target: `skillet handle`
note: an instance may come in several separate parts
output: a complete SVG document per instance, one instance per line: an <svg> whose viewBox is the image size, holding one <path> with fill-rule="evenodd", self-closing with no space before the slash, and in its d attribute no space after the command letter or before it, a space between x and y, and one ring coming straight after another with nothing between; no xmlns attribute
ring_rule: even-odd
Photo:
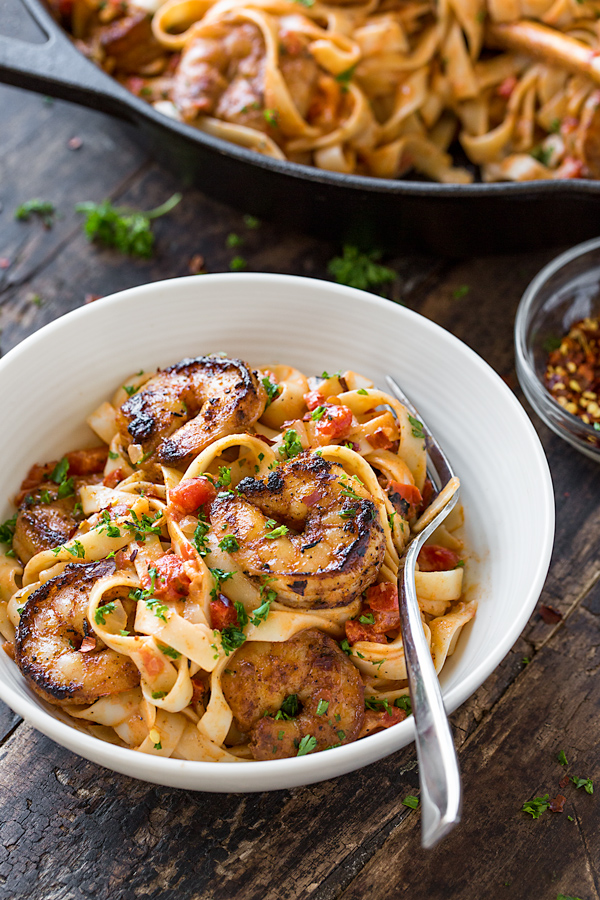
<svg viewBox="0 0 600 900"><path fill-rule="evenodd" d="M0 82L73 102L132 121L133 117L130 105L131 96L127 90L83 56L38 0L16 0L21 19L29 14L47 40L35 43L0 33Z"/></svg>

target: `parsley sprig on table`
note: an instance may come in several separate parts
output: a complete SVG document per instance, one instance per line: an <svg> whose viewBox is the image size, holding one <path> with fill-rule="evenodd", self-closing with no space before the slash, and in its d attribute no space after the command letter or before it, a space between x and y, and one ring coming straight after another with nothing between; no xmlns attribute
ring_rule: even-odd
<svg viewBox="0 0 600 900"><path fill-rule="evenodd" d="M32 215L38 215L47 229L51 228L54 222L55 206L49 201L45 201L37 198L26 201L15 209L14 217L18 220L23 221L29 221Z"/></svg>
<svg viewBox="0 0 600 900"><path fill-rule="evenodd" d="M369 290L374 287L378 287L383 284L392 282L396 279L397 275L393 269L379 264L380 254L375 251L368 253L363 253L356 246L344 245L342 256L335 257L328 263L328 272L334 277L336 282L342 284L364 290Z"/></svg>
<svg viewBox="0 0 600 900"><path fill-rule="evenodd" d="M90 201L75 205L76 211L85 214L84 232L89 241L95 240L109 247L114 247L124 254L149 258L153 254L154 235L151 229L151 220L158 218L169 212L180 202L182 195L177 193L160 206L147 212L133 210L126 207L115 207L108 199L98 204Z"/></svg>

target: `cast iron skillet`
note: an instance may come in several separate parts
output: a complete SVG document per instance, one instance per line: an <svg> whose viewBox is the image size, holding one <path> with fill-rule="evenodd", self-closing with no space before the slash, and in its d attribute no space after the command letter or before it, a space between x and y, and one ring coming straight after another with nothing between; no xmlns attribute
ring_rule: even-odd
<svg viewBox="0 0 600 900"><path fill-rule="evenodd" d="M180 179L245 212L281 222L322 237L390 251L429 250L449 257L538 248L581 241L600 233L600 181L585 180L459 185L448 185L407 180L387 180L328 172L284 161L278 161L212 137L158 113L82 56L38 0L19 0L42 31L41 42L32 43L0 33L0 81L75 102L117 116L133 127L134 137ZM0 12L0 28L5 32L9 14ZM0 0L3 11L8 0Z"/></svg>

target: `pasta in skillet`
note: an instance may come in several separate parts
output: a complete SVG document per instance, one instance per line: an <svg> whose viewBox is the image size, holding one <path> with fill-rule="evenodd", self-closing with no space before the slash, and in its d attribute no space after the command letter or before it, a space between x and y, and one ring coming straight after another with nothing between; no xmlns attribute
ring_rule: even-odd
<svg viewBox="0 0 600 900"><path fill-rule="evenodd" d="M70 29L83 52L162 112L211 134L278 159L286 159L331 171L394 178L413 172L441 182L472 182L477 167L483 181L600 177L600 113L598 106L600 75L600 0L368 0L361 2L306 0L89 0L47 0L57 16Z"/></svg>
<svg viewBox="0 0 600 900"><path fill-rule="evenodd" d="M284 364L254 370L241 360L212 356L184 360L155 374L135 374L87 420L105 446L67 453L60 461L32 467L16 499L17 514L2 527L1 538L12 546L0 559L0 629L9 651L35 694L66 712L75 724L102 739L146 753L183 759L226 762L299 756L345 744L403 720L410 710L396 588L399 559L416 521L434 498L420 425L399 402L353 371L311 378ZM437 672L454 649L463 625L475 615L476 603L464 601L462 543L456 534L463 514L454 512L420 553L416 583L425 631Z"/></svg>

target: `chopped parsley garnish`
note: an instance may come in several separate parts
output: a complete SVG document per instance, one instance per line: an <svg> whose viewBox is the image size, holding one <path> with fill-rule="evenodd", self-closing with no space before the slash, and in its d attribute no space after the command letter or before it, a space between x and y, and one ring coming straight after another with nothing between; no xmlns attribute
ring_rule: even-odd
<svg viewBox="0 0 600 900"><path fill-rule="evenodd" d="M305 755L311 752L316 749L317 743L317 739L313 736L309 735L305 735L301 740L297 752L297 756Z"/></svg>
<svg viewBox="0 0 600 900"><path fill-rule="evenodd" d="M359 622L362 624L374 624L375 620L373 612L372 613L364 614L359 617Z"/></svg>
<svg viewBox="0 0 600 900"><path fill-rule="evenodd" d="M279 449L279 454L288 459L294 458L304 450L298 434L294 429L290 429L284 434L283 445Z"/></svg>
<svg viewBox="0 0 600 900"><path fill-rule="evenodd" d="M265 600L259 607L257 607L254 611L250 619L251 623L256 626L257 626L268 617L272 601L274 598ZM268 594L274 594L276 595L274 591L269 591Z"/></svg>
<svg viewBox="0 0 600 900"><path fill-rule="evenodd" d="M315 2L315 0L294 0L294 1L307 8L309 8L313 6Z"/></svg>
<svg viewBox="0 0 600 900"><path fill-rule="evenodd" d="M287 534L289 530L286 525L281 525L268 532L265 536L267 539L274 540Z"/></svg>
<svg viewBox="0 0 600 900"><path fill-rule="evenodd" d="M559 895L558 893L556 900L581 900L581 898L575 897L571 895L565 895L561 893ZM581 2L581 0L577 0L577 2Z"/></svg>
<svg viewBox="0 0 600 900"><path fill-rule="evenodd" d="M335 80L340 84L342 88L342 92L347 92L349 84L354 74L356 67L356 65L351 66L351 67L335 76Z"/></svg>
<svg viewBox="0 0 600 900"><path fill-rule="evenodd" d="M275 383L267 376L263 376L261 379L261 382L266 391L268 400L267 403L267 407L278 396L281 390L280 385Z"/></svg>
<svg viewBox="0 0 600 900"><path fill-rule="evenodd" d="M346 637L345 639L341 641L340 646L343 652L350 656L352 655L352 650L348 641Z"/></svg>
<svg viewBox="0 0 600 900"><path fill-rule="evenodd" d="M243 245L244 239L235 233L230 233L226 239L226 243L227 247L232 249Z"/></svg>
<svg viewBox="0 0 600 900"><path fill-rule="evenodd" d="M206 537L210 529L210 525L203 514L200 514L198 518L198 523L193 535L192 542L200 556L203 557L209 553L210 548Z"/></svg>
<svg viewBox="0 0 600 900"><path fill-rule="evenodd" d="M409 414L408 419L410 424L413 437L418 438L424 438L423 424L417 419Z"/></svg>
<svg viewBox="0 0 600 900"><path fill-rule="evenodd" d="M470 286L463 284L452 291L452 295L453 299L461 299L467 295L470 291Z"/></svg>
<svg viewBox="0 0 600 900"><path fill-rule="evenodd" d="M85 558L85 549L81 542L75 540L72 547L63 545L58 548L58 551L64 550L73 556L80 558Z"/></svg>
<svg viewBox="0 0 600 900"><path fill-rule="evenodd" d="M385 711L388 715L392 716L392 708L387 698L366 697L365 700L365 708L374 711Z"/></svg>
<svg viewBox="0 0 600 900"><path fill-rule="evenodd" d="M377 264L381 254L376 252L362 253L356 246L344 245L342 256L335 257L328 263L328 272L334 277L336 282L360 289L367 290L395 280L397 275L393 269Z"/></svg>
<svg viewBox="0 0 600 900"><path fill-rule="evenodd" d="M12 517L0 525L0 543L12 545L12 542L16 527L17 513L15 513Z"/></svg>
<svg viewBox="0 0 600 900"><path fill-rule="evenodd" d="M232 271L240 271L244 270L247 266L247 262L243 257L238 255L231 260L229 264L229 269Z"/></svg>
<svg viewBox="0 0 600 900"><path fill-rule="evenodd" d="M522 807L522 811L523 811L531 815L534 819L538 819L550 806L549 799L549 795L545 793L545 795L532 798L531 800L525 802Z"/></svg>
<svg viewBox="0 0 600 900"><path fill-rule="evenodd" d="M279 123L278 121L279 117L278 111L274 109L265 109L263 114L266 121L270 126L274 127L278 127Z"/></svg>
<svg viewBox="0 0 600 900"><path fill-rule="evenodd" d="M238 649L246 641L246 636L242 630L236 626L232 625L224 628L221 632L221 640L222 646L227 656L232 652Z"/></svg>
<svg viewBox="0 0 600 900"><path fill-rule="evenodd" d="M162 518L162 513L159 509L152 520L145 512L139 519L134 509L130 509L130 513L132 521L125 521L122 526L134 535L135 540L140 541L144 541L146 537L151 534L160 536L161 532L161 527L155 523Z"/></svg>
<svg viewBox="0 0 600 900"><path fill-rule="evenodd" d="M222 551L230 553L232 552L239 551L240 547L239 543L235 536L231 535L225 535L219 542L218 546Z"/></svg>
<svg viewBox="0 0 600 900"><path fill-rule="evenodd" d="M340 492L342 496L350 497L352 499L360 502L363 498L359 495L351 488L346 486Z"/></svg>
<svg viewBox="0 0 600 900"><path fill-rule="evenodd" d="M105 625L106 623L105 616L113 612L115 608L115 602L110 602L97 608L94 615L94 619L97 624Z"/></svg>
<svg viewBox="0 0 600 900"><path fill-rule="evenodd" d="M159 599L155 597L145 598L146 606L151 608L155 616L166 623L167 621L166 614L169 610L168 606L161 603Z"/></svg>
<svg viewBox="0 0 600 900"><path fill-rule="evenodd" d="M353 518L357 515L358 511L358 507L351 507L342 510L339 514L340 518L347 519Z"/></svg>
<svg viewBox="0 0 600 900"><path fill-rule="evenodd" d="M121 532L118 526L113 523L110 517L108 510L104 509L101 514L101 523L96 528L97 531L101 533L106 529L107 536L113 538L121 537Z"/></svg>
<svg viewBox="0 0 600 900"><path fill-rule="evenodd" d="M418 808L419 804L419 798L413 795L409 795L402 800L403 805L412 809Z"/></svg>
<svg viewBox="0 0 600 900"><path fill-rule="evenodd" d="M300 713L300 705L297 694L291 694L285 698L280 708L274 717L277 720L289 720L294 718Z"/></svg>
<svg viewBox="0 0 600 900"><path fill-rule="evenodd" d="M225 572L224 570L215 567L210 569L212 575L214 580L214 586L211 590L210 594L212 599L216 600L222 583L227 580L233 577L234 572Z"/></svg>
<svg viewBox="0 0 600 900"><path fill-rule="evenodd" d="M322 418L326 411L326 406L321 405L312 411L311 416L312 421L318 421Z"/></svg>
<svg viewBox="0 0 600 900"><path fill-rule="evenodd" d="M254 230L260 227L260 220L252 215L246 214L243 218L244 225L249 229Z"/></svg>
<svg viewBox="0 0 600 900"><path fill-rule="evenodd" d="M329 701L324 701L326 700L321 699L318 703L316 711L316 714L320 716L326 714L328 710L329 706Z"/></svg>
<svg viewBox="0 0 600 900"><path fill-rule="evenodd" d="M159 645L159 648L163 654L173 659L179 659L181 655L178 651L171 647L167 645Z"/></svg>
<svg viewBox="0 0 600 900"><path fill-rule="evenodd" d="M568 766L568 761L565 752L562 750L560 750L557 756L557 759L561 766Z"/></svg>
<svg viewBox="0 0 600 900"><path fill-rule="evenodd" d="M89 241L95 240L109 247L114 247L122 253L148 258L152 256L154 243L154 235L151 229L151 221L171 211L181 201L181 194L176 193L162 205L147 212L137 211L124 207L115 207L110 201L106 200L98 204L91 201L77 204L75 210L85 215L84 232Z"/></svg>
<svg viewBox="0 0 600 900"><path fill-rule="evenodd" d="M410 698L407 696L403 696L395 699L394 704L393 705L406 711L408 715L412 714L412 706Z"/></svg>
<svg viewBox="0 0 600 900"><path fill-rule="evenodd" d="M118 459L120 454L116 452L112 451L109 451L108 455L111 460L114 460Z"/></svg>
<svg viewBox="0 0 600 900"><path fill-rule="evenodd" d="M328 380L331 378L339 378L341 375L341 370L334 373L330 375L325 369L321 374L320 378L324 380Z"/></svg>
<svg viewBox="0 0 600 900"><path fill-rule="evenodd" d="M216 483L216 487L229 487L231 483L231 468L226 466L220 466L219 469L219 477Z"/></svg>
<svg viewBox="0 0 600 900"><path fill-rule="evenodd" d="M239 601L234 601L234 606L236 610L237 614L238 623L241 628L243 628L247 625L248 621L248 615L243 604Z"/></svg>
<svg viewBox="0 0 600 900"><path fill-rule="evenodd" d="M139 386L131 385L122 385L123 388L127 394L128 398L132 396L139 390Z"/></svg>
<svg viewBox="0 0 600 900"><path fill-rule="evenodd" d="M588 794L593 794L593 783L592 779L588 778L581 778L576 776L572 776L571 780L575 785L577 789L583 787Z"/></svg>
<svg viewBox="0 0 600 900"><path fill-rule="evenodd" d="M363 388L357 390L357 393L360 395L368 396L369 395L367 390Z"/></svg>
<svg viewBox="0 0 600 900"><path fill-rule="evenodd" d="M553 155L553 147L545 147L540 144L532 149L529 154L543 165L548 167Z"/></svg>
<svg viewBox="0 0 600 900"><path fill-rule="evenodd" d="M152 597L154 593L156 580L159 571L153 566L148 566L148 573L151 580L150 587L146 589L141 588L130 591L128 595L129 599L133 600L137 602L146 600Z"/></svg>
<svg viewBox="0 0 600 900"><path fill-rule="evenodd" d="M56 465L49 477L54 483L58 485L58 500L63 498L74 495L74 485L73 478L67 478L69 463L66 455ZM52 502L45 499L43 502Z"/></svg>
<svg viewBox="0 0 600 900"><path fill-rule="evenodd" d="M15 219L23 221L28 221L32 215L36 215L40 217L43 223L46 228L51 228L54 222L55 208L51 202L38 199L32 199L25 202L16 208L14 215Z"/></svg>
<svg viewBox="0 0 600 900"><path fill-rule="evenodd" d="M154 699L160 699L164 698L167 694L167 692L165 691L153 691L151 695L153 700Z"/></svg>
<svg viewBox="0 0 600 900"><path fill-rule="evenodd" d="M388 513L387 517L389 526L391 531L393 531L394 525L394 521L396 514L395 510L394 512Z"/></svg>

